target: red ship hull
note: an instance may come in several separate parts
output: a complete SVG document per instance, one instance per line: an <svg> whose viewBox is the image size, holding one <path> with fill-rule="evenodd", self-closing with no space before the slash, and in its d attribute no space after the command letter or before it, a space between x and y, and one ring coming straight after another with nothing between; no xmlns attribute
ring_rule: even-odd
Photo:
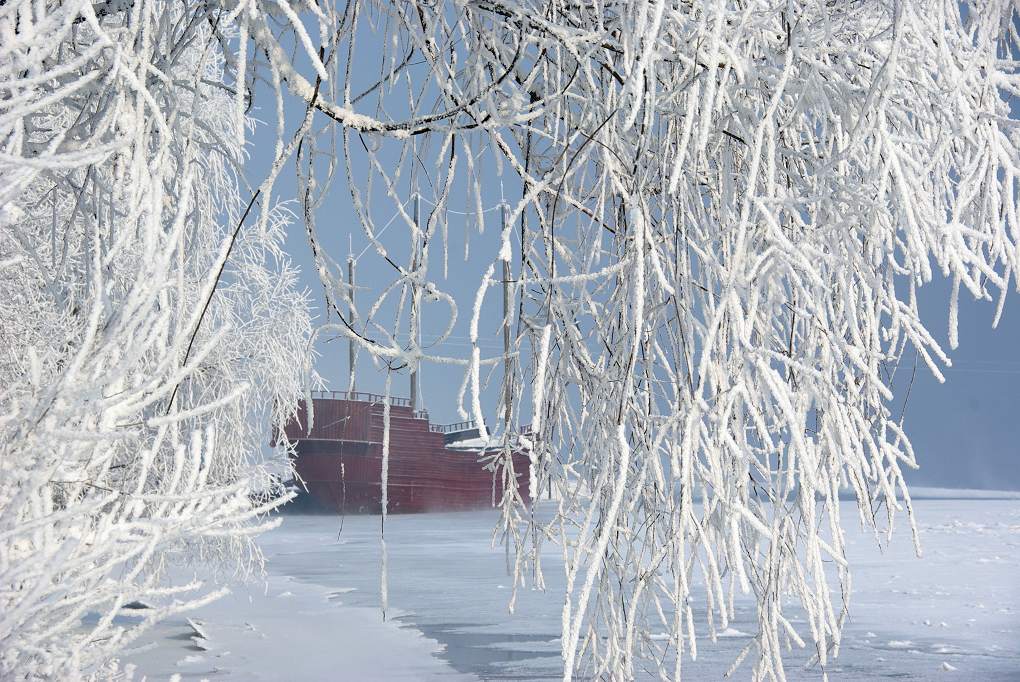
<svg viewBox="0 0 1020 682"><path fill-rule="evenodd" d="M430 424L426 413L413 411L405 399L391 398L387 487L387 512L394 513L464 510L490 507L501 502L507 479L514 481L511 488L525 501L529 499L529 457L518 452L487 451L449 446L450 434L445 434ZM314 397L314 425L309 433L305 426L308 421L305 405L299 410L298 419L286 428L288 439L296 444L295 468L309 494L322 506L344 513L380 513L382 506L382 444L384 432L384 405L380 396L353 394L354 399L347 399L347 394L342 398Z"/></svg>

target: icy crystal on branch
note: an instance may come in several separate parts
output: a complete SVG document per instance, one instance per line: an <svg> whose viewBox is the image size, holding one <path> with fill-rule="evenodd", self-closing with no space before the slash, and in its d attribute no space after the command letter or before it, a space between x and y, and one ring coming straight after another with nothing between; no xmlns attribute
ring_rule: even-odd
<svg viewBox="0 0 1020 682"><path fill-rule="evenodd" d="M0 11L0 679L64 679L129 675L111 658L153 623L216 597L220 589L168 573L171 562L206 562L245 572L258 567L262 557L251 538L271 523L265 514L286 498L274 475L288 475L287 457L262 455L271 424L283 428L310 380L308 304L280 247L289 215L273 205L267 183L244 211L250 192L242 198L245 118L234 102L236 55L224 51L239 30L229 7L151 0L99 3L7 1Z"/></svg>
<svg viewBox="0 0 1020 682"><path fill-rule="evenodd" d="M956 344L957 297L966 294L1003 303L1018 266L1018 133L1007 101L1018 93L1016 8L1013 2L791 3L695 2L561 3L480 1L452 4L357 4L341 37L335 81L360 73L357 64L374 65L373 83L356 89L359 110L387 112L388 122L338 126L350 189L371 257L395 276L357 320L333 326L393 369L428 361L462 365L461 413L481 419L484 386L504 376L498 413L513 416L492 435L492 443L523 443L500 435L523 431L532 456L533 490L551 490L558 507L550 520L504 489L504 530L516 551L517 584L542 584L539 545L560 543L568 571L562 635L565 672L628 679L640 668L676 678L703 638L728 628L737 594L748 593L757 605L756 637L740 657L762 679L783 679L783 649L808 645L823 668L838 652L851 587L841 528L850 521L890 530L899 510L913 523L903 469L918 465L899 416L891 407L890 374L905 354L916 354L937 377L949 360L918 311L917 289L938 275L952 280L949 343ZM514 333L505 353L484 352L480 328L504 263L510 262L510 304L500 324ZM447 329L428 349L404 342L421 331L405 300L424 288L445 302L431 309ZM464 296L447 278L449 257L478 258L490 259L475 296ZM456 353L457 300L470 314L469 353ZM350 48L384 26L388 32L381 59ZM344 300L339 276L322 256L319 269L327 291ZM494 223L500 203L508 204L498 241L476 236ZM839 494L856 496L857 520L840 518ZM405 206L420 194L429 209L416 221Z"/></svg>

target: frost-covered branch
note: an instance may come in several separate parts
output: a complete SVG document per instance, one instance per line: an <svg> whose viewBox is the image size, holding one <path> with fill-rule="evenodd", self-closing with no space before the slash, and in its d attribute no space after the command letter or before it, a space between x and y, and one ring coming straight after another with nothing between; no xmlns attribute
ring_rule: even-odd
<svg viewBox="0 0 1020 682"><path fill-rule="evenodd" d="M1020 266L1017 177L1020 144L1007 101L1018 93L1016 8L1013 2L799 3L656 2L566 4L480 1L446 5L353 3L333 78L349 91L353 75L371 72L370 88L357 104L401 122L453 111L419 136L393 140L354 125L338 130L353 203L371 251L394 277L358 318L336 326L393 369L431 361L464 363L462 413L478 415L489 366L509 364L511 432L531 431L513 447L530 445L536 490L552 488L559 505L551 521L533 513L505 480L505 527L517 549L517 578L542 584L538 547L549 539L562 545L567 573L562 639L566 672L627 679L641 666L675 678L697 650L696 620L712 638L735 616L735 595L748 594L757 602L758 630L745 653L757 678L782 679L784 649L807 642L823 667L839 650L850 585L838 498L845 491L857 497L857 522L890 531L900 509L913 524L903 468L918 466L906 432L890 408L890 375L905 352L916 352L938 378L949 360L917 308L917 289L939 275L953 282L948 317L950 346L955 346L958 297L964 292L1002 304ZM446 334L427 350L415 345L420 323L408 316L375 328L375 315L411 290L470 306L469 352L456 356ZM510 356L482 352L480 324L496 274L508 258L513 263ZM484 248L480 289L468 298L446 281L449 256L466 258ZM472 236L494 222L502 202L510 209L498 244ZM342 300L339 272L322 260L323 284ZM379 32L386 35L380 55L356 49ZM429 209L417 222L405 207L418 194ZM433 307L452 330L457 307Z"/></svg>
<svg viewBox="0 0 1020 682"><path fill-rule="evenodd" d="M0 8L0 679L71 679L112 674L116 653L152 623L215 597L221 590L168 571L172 563L213 562L248 571L262 560L252 537L273 523L266 513L286 499L278 477L289 477L285 452L264 453L271 427L283 428L311 380L308 301L296 286L296 273L280 247L289 217L262 187L260 216L243 221L243 132L248 123L234 105L233 57L215 37L236 40L237 27L222 8L157 1L32 3L13 0ZM150 605L139 622L116 617L126 605L139 600Z"/></svg>

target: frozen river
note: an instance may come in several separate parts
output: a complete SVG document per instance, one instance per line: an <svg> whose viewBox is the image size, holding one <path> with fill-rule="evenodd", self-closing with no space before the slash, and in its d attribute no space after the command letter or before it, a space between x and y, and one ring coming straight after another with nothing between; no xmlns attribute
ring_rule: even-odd
<svg viewBox="0 0 1020 682"><path fill-rule="evenodd" d="M514 615L507 612L511 584L502 547L491 548L491 530L497 519L495 512L391 516L387 524L390 610L384 623L380 609L379 517L346 517L312 516L286 516L282 526L262 537L268 576L260 584L235 587L231 595L196 612L208 637L207 651L195 646L183 617L161 625L140 642L144 648L126 657L154 680L177 674L184 679L278 680L557 679L561 674L558 636L562 597L562 561L551 547L544 564L548 591L520 591ZM854 593L841 656L828 669L832 680L919 679L1020 680L1020 499L919 499L916 505L925 556L917 560L905 529L884 553L877 548L873 537L851 527L848 532L848 554L854 570ZM738 617L729 634L715 643L701 637L698 662L684 661L685 679L720 679L755 626L752 603L737 603ZM786 668L791 679L820 680L820 670L797 665L807 657L795 652ZM750 677L747 664L736 673L737 680Z"/></svg>

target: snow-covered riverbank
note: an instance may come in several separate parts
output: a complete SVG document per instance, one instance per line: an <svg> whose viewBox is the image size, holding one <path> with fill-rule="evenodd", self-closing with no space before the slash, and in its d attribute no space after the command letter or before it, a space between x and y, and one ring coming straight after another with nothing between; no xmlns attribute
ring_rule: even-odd
<svg viewBox="0 0 1020 682"><path fill-rule="evenodd" d="M209 640L196 643L184 618L166 622L144 639L149 648L126 657L154 680L178 673L185 679L277 680L550 679L559 677L559 621L562 587L561 564L554 548L547 553L545 573L549 589L544 593L527 589L519 594L515 615L506 613L511 586L502 549L489 546L495 513L390 516L387 526L390 610L384 623L379 608L379 517L349 517L343 520L325 516L287 516L282 527L264 536L268 579L259 585L234 587L234 593L196 613ZM1020 499L922 499L916 503L925 556L916 560L905 527L889 550L881 552L870 535L848 529L848 551L854 572L854 594L840 658L829 669L833 680L913 679L1020 680ZM719 679L755 627L753 602L737 603L738 621L715 643L703 636L697 662L683 662L690 679ZM804 652L791 653L786 671L791 679L820 679L817 668L804 670Z"/></svg>

